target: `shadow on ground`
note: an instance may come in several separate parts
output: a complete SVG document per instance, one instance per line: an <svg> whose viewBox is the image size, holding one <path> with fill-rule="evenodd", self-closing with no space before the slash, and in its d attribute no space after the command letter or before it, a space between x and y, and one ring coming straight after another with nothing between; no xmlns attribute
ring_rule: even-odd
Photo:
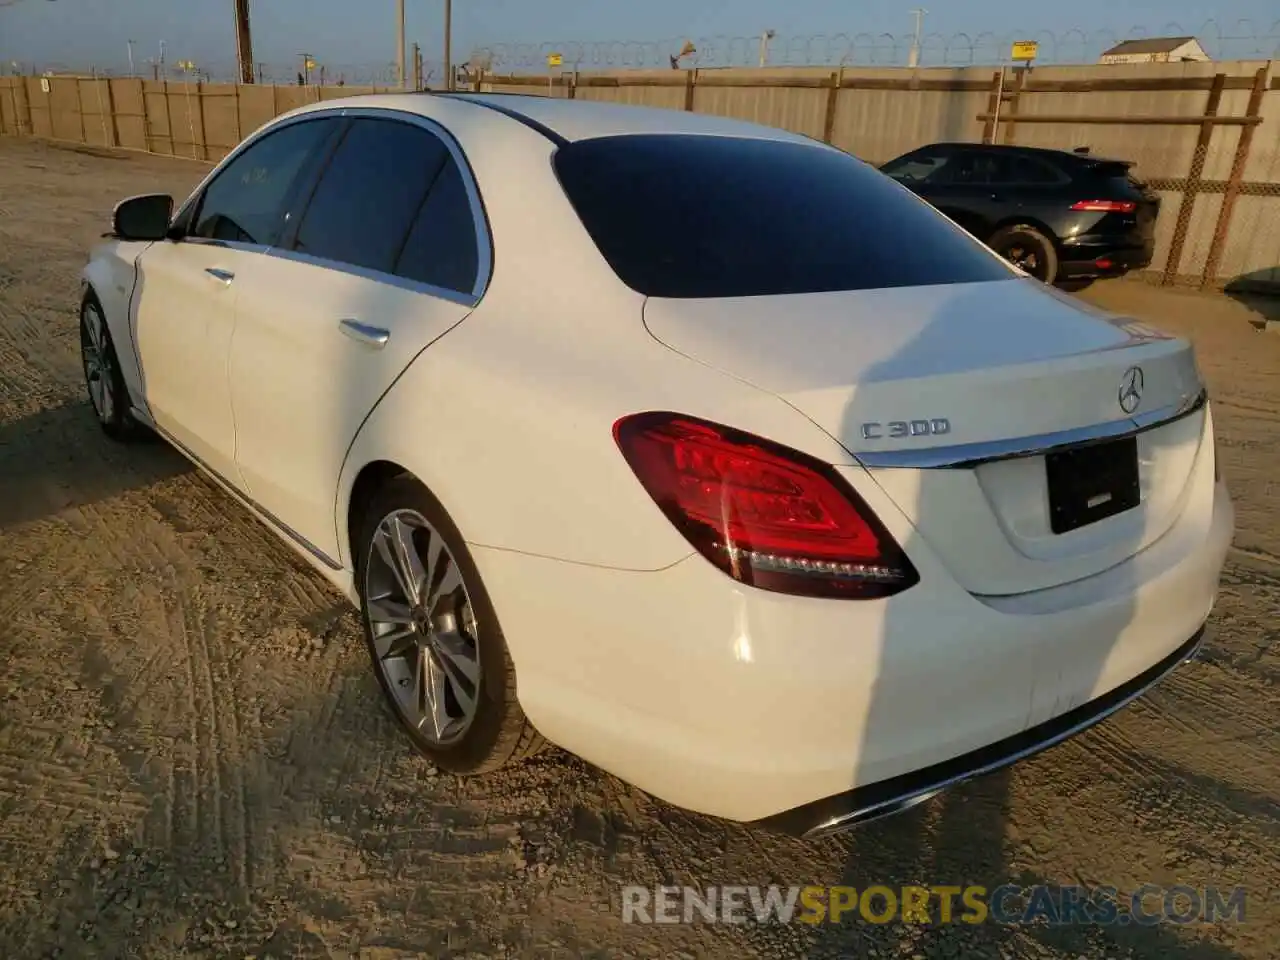
<svg viewBox="0 0 1280 960"><path fill-rule="evenodd" d="M123 448L106 437L98 426L91 405L86 401L70 401L0 424L0 530L55 514L60 511L99 503L126 491L142 488L193 469L182 456L166 445L149 437Z"/></svg>
<svg viewBox="0 0 1280 960"><path fill-rule="evenodd" d="M1257 317L1251 321L1255 326L1272 331L1280 330L1280 266L1269 270L1257 271L1237 277L1227 284L1223 292L1252 311Z"/></svg>

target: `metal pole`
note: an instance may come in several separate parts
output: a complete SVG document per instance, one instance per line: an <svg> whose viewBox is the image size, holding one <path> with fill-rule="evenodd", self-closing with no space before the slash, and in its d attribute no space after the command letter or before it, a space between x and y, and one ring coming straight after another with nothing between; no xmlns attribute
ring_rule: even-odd
<svg viewBox="0 0 1280 960"><path fill-rule="evenodd" d="M133 49L135 41L130 38L127 42L129 70L129 75L132 79L135 75L135 66Z"/></svg>
<svg viewBox="0 0 1280 960"><path fill-rule="evenodd" d="M406 67L406 45L405 12L405 0L397 0L397 57L399 85L402 89L408 85L408 75Z"/></svg>
<svg viewBox="0 0 1280 960"><path fill-rule="evenodd" d="M249 0L235 0L236 36L236 41L238 64L238 82L248 84L255 83L253 52L251 34Z"/></svg>
<svg viewBox="0 0 1280 960"><path fill-rule="evenodd" d="M992 144L998 144L998 134L1000 115L1003 96L1003 92L1005 73L1005 66L1002 62L1000 72L993 121L991 140Z"/></svg>
<svg viewBox="0 0 1280 960"><path fill-rule="evenodd" d="M446 77L446 90L453 91L455 87L455 81L451 55L452 0L445 0L444 14L445 18L444 27L444 66Z"/></svg>
<svg viewBox="0 0 1280 960"><path fill-rule="evenodd" d="M911 11L915 18L915 26L912 46L909 53L908 66L914 68L919 65L920 47L923 19L928 10L918 8Z"/></svg>

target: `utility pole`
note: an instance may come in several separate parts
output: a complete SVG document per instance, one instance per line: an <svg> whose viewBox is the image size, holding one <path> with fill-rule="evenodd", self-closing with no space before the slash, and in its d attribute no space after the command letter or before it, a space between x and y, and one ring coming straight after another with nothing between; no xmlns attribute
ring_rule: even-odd
<svg viewBox="0 0 1280 960"><path fill-rule="evenodd" d="M399 84L401 88L406 87L409 80L406 65L405 0L397 0L397 59Z"/></svg>
<svg viewBox="0 0 1280 960"><path fill-rule="evenodd" d="M913 40L908 59L908 67L914 68L919 65L921 39L923 20L928 11L922 8L918 8L911 11L915 19L915 24Z"/></svg>
<svg viewBox="0 0 1280 960"><path fill-rule="evenodd" d="M444 65L446 90L452 92L455 88L455 82L454 71L451 56L452 8L452 0L445 0L444 15Z"/></svg>
<svg viewBox="0 0 1280 960"><path fill-rule="evenodd" d="M133 49L136 42L132 39L127 40L129 71L130 78L135 77L135 65Z"/></svg>
<svg viewBox="0 0 1280 960"><path fill-rule="evenodd" d="M239 82L245 84L251 84L255 83L254 66L254 60L250 27L249 0L234 0L236 24L236 44L238 64Z"/></svg>
<svg viewBox="0 0 1280 960"><path fill-rule="evenodd" d="M311 54L307 52L299 53L302 64L302 69L301 73L305 85L309 86L311 81L310 74L313 59Z"/></svg>
<svg viewBox="0 0 1280 960"><path fill-rule="evenodd" d="M759 43L759 66L763 69L767 64L769 43L776 35L776 31L772 29L768 29L762 33Z"/></svg>

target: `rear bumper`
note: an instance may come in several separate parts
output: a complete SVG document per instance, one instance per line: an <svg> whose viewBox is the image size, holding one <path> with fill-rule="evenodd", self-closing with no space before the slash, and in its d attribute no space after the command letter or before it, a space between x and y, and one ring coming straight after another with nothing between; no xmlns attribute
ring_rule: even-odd
<svg viewBox="0 0 1280 960"><path fill-rule="evenodd" d="M1132 270L1145 269L1152 262L1154 251L1154 240L1132 243L1114 240L1063 245L1059 267L1059 277L1075 279L1121 275Z"/></svg>
<svg viewBox="0 0 1280 960"><path fill-rule="evenodd" d="M955 777L967 778L1056 742L1116 708L1188 652L1188 639L1201 628L1212 609L1235 521L1229 495L1206 466L1179 518L1161 538L1110 570L1060 586L1006 597L976 596L962 588L887 495L865 482L859 491L918 568L922 582L889 600L846 602L786 596L743 587L695 555L661 571L641 572L587 566L474 545L472 551L497 612L517 671L519 700L531 722L551 741L671 804L730 820L796 822L805 832L839 814L898 810Z"/></svg>
<svg viewBox="0 0 1280 960"><path fill-rule="evenodd" d="M1186 643L1147 670L1095 700L1016 735L942 763L809 804L754 822L761 827L812 840L844 832L864 823L907 810L949 788L1024 760L1091 728L1145 693L1180 665L1195 658L1202 644L1204 633L1203 625Z"/></svg>

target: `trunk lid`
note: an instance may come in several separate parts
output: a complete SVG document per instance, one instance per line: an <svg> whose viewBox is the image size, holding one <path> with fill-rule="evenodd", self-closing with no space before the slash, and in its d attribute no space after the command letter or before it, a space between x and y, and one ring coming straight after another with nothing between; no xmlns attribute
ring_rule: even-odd
<svg viewBox="0 0 1280 960"><path fill-rule="evenodd" d="M1139 505L1064 533L1053 533L1045 456L1001 458L961 468L932 466L929 458L954 461L954 447L987 444L1004 453L1010 440L1023 451L1046 445L1046 437L1112 423L1118 432L1187 405L1202 389L1190 344L1124 318L1112 317L1030 279L791 296L704 300L647 300L644 321L653 336L671 348L777 395L813 420L859 459L963 586L974 593L1004 596L1083 578L1122 561L1164 533L1181 512L1181 501L1198 454L1204 419L1203 411L1138 435ZM1141 370L1140 396L1119 404L1126 378L1135 367Z"/></svg>

